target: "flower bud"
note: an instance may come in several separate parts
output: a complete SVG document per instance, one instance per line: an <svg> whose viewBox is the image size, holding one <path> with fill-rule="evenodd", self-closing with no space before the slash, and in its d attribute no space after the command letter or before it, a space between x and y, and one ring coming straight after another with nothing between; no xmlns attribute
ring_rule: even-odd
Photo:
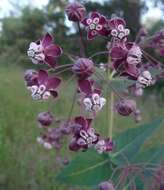
<svg viewBox="0 0 164 190"><path fill-rule="evenodd" d="M116 109L120 115L124 116L128 116L133 112L136 110L136 102L133 100L128 99L125 99L121 100L121 101L117 103L116 108Z"/></svg>
<svg viewBox="0 0 164 190"><path fill-rule="evenodd" d="M38 76L38 72L34 70L30 70L30 69L26 71L24 75L24 80L25 78L26 84L27 86L31 86L35 84L37 80Z"/></svg>
<svg viewBox="0 0 164 190"><path fill-rule="evenodd" d="M42 112L38 114L38 118L37 119L40 125L43 126L47 126L51 125L51 124L53 121L53 116L48 112Z"/></svg>
<svg viewBox="0 0 164 190"><path fill-rule="evenodd" d="M93 61L87 58L80 58L76 60L75 63L72 68L73 72L80 78L86 78L90 76L93 72L94 68L94 63L92 62Z"/></svg>
<svg viewBox="0 0 164 190"><path fill-rule="evenodd" d="M67 15L69 20L71 21L78 22L82 21L84 18L86 11L85 7L81 4L79 2L75 1L76 2L70 3L68 4L65 9Z"/></svg>
<svg viewBox="0 0 164 190"><path fill-rule="evenodd" d="M111 183L107 181L104 181L106 182L102 182L99 186L99 189L102 190L114 190L114 188L112 184L113 183Z"/></svg>
<svg viewBox="0 0 164 190"><path fill-rule="evenodd" d="M68 165L69 163L69 159L65 158L62 160L63 165Z"/></svg>

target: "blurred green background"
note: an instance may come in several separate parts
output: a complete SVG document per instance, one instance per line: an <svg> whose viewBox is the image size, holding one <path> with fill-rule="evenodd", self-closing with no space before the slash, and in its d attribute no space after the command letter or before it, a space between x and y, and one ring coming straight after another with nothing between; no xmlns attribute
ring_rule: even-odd
<svg viewBox="0 0 164 190"><path fill-rule="evenodd" d="M35 142L40 131L37 127L36 118L38 112L47 111L47 103L37 102L32 101L30 96L24 85L23 77L25 69L35 68L26 55L26 51L30 42L40 38L48 30L55 38L55 42L63 47L64 51L77 55L79 50L78 35L76 32L76 26L71 24L66 18L64 12L64 8L67 2L66 0L32 1L27 2L15 0L1 0L0 3L0 92L0 190L67 190L72 188L56 182L55 177L60 168L55 161L55 152L45 150ZM164 21L162 12L164 9L164 4L163 0L151 0L147 1L135 0L112 0L108 1L82 1L86 6L88 11L97 10L110 18L113 13L124 17L131 31L131 37L132 41L140 27L144 24L148 29L150 34L164 27ZM146 96L139 100L138 102L143 113L143 122L148 121L157 116L163 117L164 113L164 105L163 98L164 94L163 81L161 81L156 87L151 89L146 92ZM67 115L70 108L70 100L73 95L73 85L72 81L68 87L61 92L61 97L59 101L54 103L53 110L56 116ZM117 115L115 117L115 133L119 132L127 128L136 126L132 118L123 118ZM106 43L103 39L97 38L96 40L87 44L87 52L90 56L97 51L106 49ZM103 111L96 121L96 128L104 134L106 131ZM164 143L163 137L164 133L164 129L162 128L149 144L157 143ZM70 61L64 57L59 60L59 64L66 64ZM102 57L95 58L95 62L101 62L106 60ZM158 59L163 61L161 57L151 52ZM63 150L66 151L66 144ZM44 6L40 6L42 1ZM67 80L68 74L64 78Z"/></svg>

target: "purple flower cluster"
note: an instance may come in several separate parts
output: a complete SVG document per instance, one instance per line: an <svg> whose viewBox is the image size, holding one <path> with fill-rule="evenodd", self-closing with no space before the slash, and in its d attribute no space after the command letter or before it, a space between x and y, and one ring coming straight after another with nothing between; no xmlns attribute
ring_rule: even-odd
<svg viewBox="0 0 164 190"><path fill-rule="evenodd" d="M92 12L86 17L86 8L77 1L67 5L65 10L69 20L75 22L80 30L81 47L84 42L81 29L82 25L87 32L87 38L92 41L98 36L107 39L107 50L102 52L97 52L89 57L86 56L85 51L83 56L79 55L73 56L66 53L72 64L62 65L58 65L57 62L63 51L61 47L53 43L53 37L47 33L39 40L35 42L31 42L27 51L28 56L34 64L39 64L45 68L37 71L33 70L27 70L24 77L27 89L31 91L31 95L34 100L47 100L51 97L58 98L58 88L61 83L61 79L56 75L60 69L61 73L65 72L65 68L71 72L76 82L75 96L73 101L76 101L80 107L80 113L76 116L72 116L72 109L67 119L60 119L54 118L51 110L39 113L37 119L38 125L42 131L41 135L37 138L38 143L42 144L45 148L50 149L55 148L58 152L61 147L63 137L69 136L69 149L73 151L85 151L89 148L94 147L99 154L113 151L114 142L111 134L104 138L96 132L93 120L98 117L98 113L106 110L107 114L116 110L121 116L133 116L138 123L141 119L141 114L136 102L131 96L141 96L145 88L154 84L162 75L154 76L150 69L158 69L162 70L162 66L144 50L143 44L147 34L143 29L139 31L140 40L136 40L133 42L127 40L130 32L124 19L118 17L108 18L100 13L96 12ZM162 30L153 36L149 45L159 51L162 56L164 47L163 38L164 34ZM125 80L133 82L121 92L118 92L112 82L124 81ZM99 64L93 58L101 54L107 54L108 62ZM100 185L100 189L113 189L112 185L106 182ZM114 99L110 95L114 94ZM116 100L116 103L112 102Z"/></svg>

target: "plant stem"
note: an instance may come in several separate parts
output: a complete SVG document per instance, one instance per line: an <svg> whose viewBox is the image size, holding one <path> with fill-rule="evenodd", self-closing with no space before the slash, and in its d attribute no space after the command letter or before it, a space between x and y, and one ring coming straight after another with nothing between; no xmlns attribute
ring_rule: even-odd
<svg viewBox="0 0 164 190"><path fill-rule="evenodd" d="M113 111L114 103L114 93L111 89L110 96L108 93L108 82L107 84L107 116L108 130L108 134L110 139L112 140L113 134L114 117L114 109ZM112 80L114 74L112 71L110 74L109 70L110 71L108 67L107 70L107 81L111 82L109 81ZM108 65L110 62L110 56L108 59ZM110 102L109 100L110 97Z"/></svg>
<svg viewBox="0 0 164 190"><path fill-rule="evenodd" d="M78 31L79 29L80 41L81 44L80 51L81 56L85 57L85 48L86 50L85 46L85 42L83 36L82 30L81 29L79 21L78 23L77 21Z"/></svg>
<svg viewBox="0 0 164 190"><path fill-rule="evenodd" d="M114 94L111 90L110 97L110 110L109 125L109 136L112 141L113 128L114 122L114 109L113 111L114 103Z"/></svg>

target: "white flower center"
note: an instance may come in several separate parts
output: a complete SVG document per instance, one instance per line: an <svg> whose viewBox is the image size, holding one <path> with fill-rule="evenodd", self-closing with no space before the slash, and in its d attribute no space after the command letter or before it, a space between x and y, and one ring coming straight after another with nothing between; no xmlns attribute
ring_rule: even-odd
<svg viewBox="0 0 164 190"><path fill-rule="evenodd" d="M84 143L89 145L87 146L91 146L93 142L95 142L97 140L97 136L95 134L95 130L93 128L89 128L87 131L83 130L80 131L80 135L83 140L83 142L86 142Z"/></svg>
<svg viewBox="0 0 164 190"><path fill-rule="evenodd" d="M49 98L50 94L50 92L48 91L46 91L46 86L42 84L42 85L39 86L39 87L35 85L31 86L33 87L29 87L27 88L31 91L31 95L34 100L38 100L43 99L45 100Z"/></svg>
<svg viewBox="0 0 164 190"><path fill-rule="evenodd" d="M105 104L106 103L106 99L102 97L101 97L97 94L96 93L94 94L90 97L88 97L83 100L83 102L85 106L86 111L92 112L96 112L100 111Z"/></svg>
<svg viewBox="0 0 164 190"><path fill-rule="evenodd" d="M123 25L121 25L121 24L117 26L117 28L112 30L111 33L112 36L119 39L123 39L124 37L128 36L130 32L129 29L125 29Z"/></svg>
<svg viewBox="0 0 164 190"><path fill-rule="evenodd" d="M138 82L143 88L147 86L151 86L153 82L153 79L150 72L149 71L146 71L142 72L142 73L138 78L137 80Z"/></svg>

